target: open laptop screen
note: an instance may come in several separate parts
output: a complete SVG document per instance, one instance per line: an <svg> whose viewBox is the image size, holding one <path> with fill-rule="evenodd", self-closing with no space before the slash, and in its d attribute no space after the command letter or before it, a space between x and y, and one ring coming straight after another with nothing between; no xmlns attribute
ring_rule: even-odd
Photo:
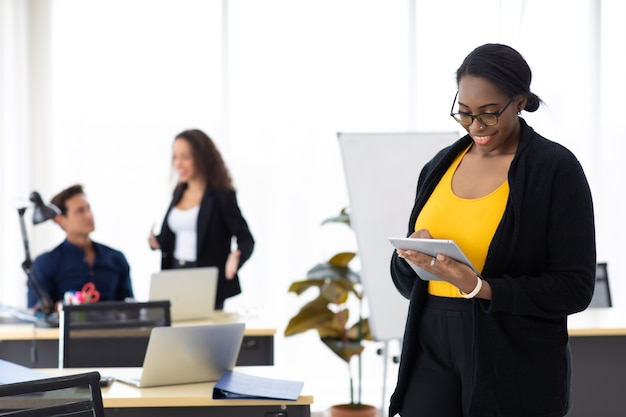
<svg viewBox="0 0 626 417"><path fill-rule="evenodd" d="M215 299L217 289L218 267L203 267L197 268L168 269L152 274L150 285L149 296L149 301L170 300L171 304L171 322L176 322L188 320L202 320L210 319L214 314Z"/></svg>

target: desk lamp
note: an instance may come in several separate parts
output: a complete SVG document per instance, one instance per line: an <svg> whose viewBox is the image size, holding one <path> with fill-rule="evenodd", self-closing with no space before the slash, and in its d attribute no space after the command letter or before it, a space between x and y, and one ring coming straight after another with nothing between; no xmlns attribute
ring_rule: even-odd
<svg viewBox="0 0 626 417"><path fill-rule="evenodd" d="M25 252L25 259L22 264L22 268L27 275L28 285L34 292L38 301L38 305L40 310L43 315L43 319L37 321L35 326L42 327L58 327L58 317L56 316L54 303L50 296L41 286L32 268L32 260L30 255L29 244L24 219L24 215L26 211L27 207L18 208L18 212L20 220L21 231ZM30 196L30 200L34 205L34 209L32 223L36 225L44 222L55 217L58 213L58 209L44 204L39 193L34 191Z"/></svg>

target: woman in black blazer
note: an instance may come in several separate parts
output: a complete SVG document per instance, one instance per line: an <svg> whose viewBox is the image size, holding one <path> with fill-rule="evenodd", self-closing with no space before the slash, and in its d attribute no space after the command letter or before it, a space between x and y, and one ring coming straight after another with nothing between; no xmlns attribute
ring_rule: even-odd
<svg viewBox="0 0 626 417"><path fill-rule="evenodd" d="M176 136L173 147L173 165L179 176L179 180L158 237L151 232L149 238L150 248L162 250L162 269L215 266L219 268L219 276L215 307L219 310L223 309L225 299L241 293L241 289L237 272L252 254L254 241L247 224L239 208L230 176L221 155L212 141L205 133L199 130L187 130ZM232 237L236 237L237 249L231 250Z"/></svg>

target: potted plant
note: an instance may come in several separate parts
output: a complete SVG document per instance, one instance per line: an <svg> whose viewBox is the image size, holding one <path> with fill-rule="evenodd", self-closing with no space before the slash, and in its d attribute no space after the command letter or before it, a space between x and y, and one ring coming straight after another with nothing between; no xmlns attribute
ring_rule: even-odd
<svg viewBox="0 0 626 417"><path fill-rule="evenodd" d="M377 408L362 403L362 353L364 349L363 340L372 340L368 319L363 317L362 308L364 296L359 274L350 268L349 264L357 255L353 252L341 252L331 257L327 262L319 263L307 272L306 278L292 283L288 291L300 295L311 288L318 288L318 294L316 298L306 303L290 320L284 332L286 338L315 328L319 334L321 341L347 364L350 388L350 403L331 407L329 416L376 416ZM344 208L338 216L325 220L322 225L329 223L343 223L350 227L349 212ZM351 363L355 356L357 361L357 374L354 378ZM356 308L350 303L356 300ZM356 318L351 317L351 311Z"/></svg>

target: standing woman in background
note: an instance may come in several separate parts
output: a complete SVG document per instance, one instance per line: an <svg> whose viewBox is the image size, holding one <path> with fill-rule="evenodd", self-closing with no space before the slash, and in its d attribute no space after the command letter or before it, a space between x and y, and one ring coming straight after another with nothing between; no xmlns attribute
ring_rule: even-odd
<svg viewBox="0 0 626 417"><path fill-rule="evenodd" d="M239 208L229 172L218 150L212 140L202 131L196 129L184 131L176 136L173 146L173 166L178 174L178 182L173 194L173 198L162 224L160 233L157 237L150 231L149 244L153 250L160 249L162 253L161 269L217 266L219 270L218 286L215 304L215 309L222 310L226 298L239 294L241 290L237 272L252 254L254 241L247 224ZM237 249L231 252L231 241L234 236L237 242Z"/></svg>
<svg viewBox="0 0 626 417"><path fill-rule="evenodd" d="M457 92L450 114L468 133L441 151L422 169L408 226L409 238L453 239L458 243L480 275L467 266L441 254L434 257L412 250L396 250L391 261L391 273L396 289L410 301L396 390L391 399L389 416L416 417L563 417L569 411L571 370L568 339L567 316L585 309L591 301L594 287L596 262L594 217L591 193L581 165L568 149L539 135L520 116L522 109L534 113L542 101L530 90L531 70L523 57L512 48L499 44L486 44L472 51L457 70ZM408 261L437 276L441 281L424 281L413 271Z"/></svg>

